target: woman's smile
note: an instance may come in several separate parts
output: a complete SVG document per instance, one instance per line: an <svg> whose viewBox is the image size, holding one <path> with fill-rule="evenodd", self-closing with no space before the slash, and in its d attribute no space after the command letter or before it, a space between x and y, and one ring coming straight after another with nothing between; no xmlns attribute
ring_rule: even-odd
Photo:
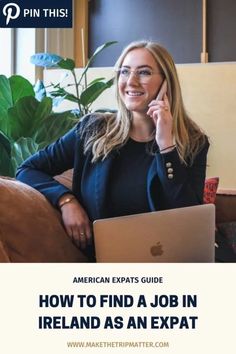
<svg viewBox="0 0 236 354"><path fill-rule="evenodd" d="M128 90L127 92L126 90L126 95L128 95L130 97L139 97L144 95L144 93L139 91L134 91Z"/></svg>

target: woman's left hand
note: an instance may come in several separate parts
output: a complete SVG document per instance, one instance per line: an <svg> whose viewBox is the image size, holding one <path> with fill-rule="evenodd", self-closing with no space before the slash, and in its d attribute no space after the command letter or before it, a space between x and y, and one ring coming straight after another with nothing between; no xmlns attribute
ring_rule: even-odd
<svg viewBox="0 0 236 354"><path fill-rule="evenodd" d="M170 110L170 106L168 98L166 94L165 94L163 100L154 100L150 102L148 112L147 110L147 115L148 115L153 119L156 129L155 138L158 145L160 149L161 150L173 145L174 143L172 131L173 118L171 113Z"/></svg>

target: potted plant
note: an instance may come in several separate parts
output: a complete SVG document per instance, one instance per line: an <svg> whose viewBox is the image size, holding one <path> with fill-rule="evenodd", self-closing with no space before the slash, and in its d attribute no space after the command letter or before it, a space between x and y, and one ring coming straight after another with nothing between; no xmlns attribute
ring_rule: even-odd
<svg viewBox="0 0 236 354"><path fill-rule="evenodd" d="M75 71L75 62L71 59L64 59L58 55L45 53L41 54L36 54L31 57L31 62L37 65L45 67L55 67L69 70L73 74L76 94L75 95L66 90L68 85L64 87L59 83L50 85L50 87L45 87L42 81L38 82L35 87L27 80L21 76L15 75L8 78L0 74L0 175L14 177L17 168L26 158L57 139L68 131L78 121L80 117L89 112L92 104L103 91L110 87L113 83L112 79L107 81L103 78L98 78L89 83L87 81L87 71L93 59L104 49L116 42L108 42L96 49L83 70L80 78L76 78ZM56 113L53 110L53 104L65 99L76 102L78 106L78 110L72 110Z"/></svg>

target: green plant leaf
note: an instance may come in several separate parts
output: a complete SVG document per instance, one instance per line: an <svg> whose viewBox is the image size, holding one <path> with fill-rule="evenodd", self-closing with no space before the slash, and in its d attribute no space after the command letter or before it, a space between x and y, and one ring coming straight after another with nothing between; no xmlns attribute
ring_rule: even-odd
<svg viewBox="0 0 236 354"><path fill-rule="evenodd" d="M39 148L42 148L53 142L63 135L70 129L75 125L78 120L77 116L70 111L64 111L66 112L56 113L52 113L45 119L43 124L38 130L35 139L38 144L39 144Z"/></svg>
<svg viewBox="0 0 236 354"><path fill-rule="evenodd" d="M88 61L84 69L78 82L78 86L80 84L89 67L91 63L95 58L98 54L106 48L118 42L116 41L109 41L111 42L106 42L106 43L98 47L92 55Z"/></svg>
<svg viewBox="0 0 236 354"><path fill-rule="evenodd" d="M31 138L20 138L12 144L11 159L11 164L15 175L17 167L22 163L22 162L33 154L38 151L38 144Z"/></svg>
<svg viewBox="0 0 236 354"><path fill-rule="evenodd" d="M37 130L43 122L43 121L51 112L52 106L52 102L51 98L45 97L42 102L38 102L34 97L24 97L19 100L14 107L10 108L8 112L9 126L8 136L9 136L15 141L22 137L33 137Z"/></svg>
<svg viewBox="0 0 236 354"><path fill-rule="evenodd" d="M9 156L11 153L11 141L1 130L0 132L0 144L3 148L4 146L4 148L8 154Z"/></svg>
<svg viewBox="0 0 236 354"><path fill-rule="evenodd" d="M13 105L11 88L10 85L9 81L6 76L2 75L0 75L0 130L4 132L5 133L7 133L8 129L8 119L7 121L8 115L8 109Z"/></svg>
<svg viewBox="0 0 236 354"><path fill-rule="evenodd" d="M4 108L0 106L0 131L2 131L2 132L7 134L8 130L8 115L6 110L4 110Z"/></svg>
<svg viewBox="0 0 236 354"><path fill-rule="evenodd" d="M47 68L58 67L58 63L64 59L60 56L55 54L47 53L36 53L30 57L30 62L35 65Z"/></svg>
<svg viewBox="0 0 236 354"><path fill-rule="evenodd" d="M34 121L34 116L39 103L34 97L24 97L17 102L16 105L8 110L8 121L9 123L7 135L11 137L14 141L21 137L26 137L32 135L32 128Z"/></svg>
<svg viewBox="0 0 236 354"><path fill-rule="evenodd" d="M88 82L88 86L90 86L97 82L103 81L106 79L103 77L95 79L89 83Z"/></svg>
<svg viewBox="0 0 236 354"><path fill-rule="evenodd" d="M27 96L35 96L34 92L33 87L29 81L22 77L17 75L12 76L8 79L4 76L0 74L0 128L3 133L8 134L10 128L9 127L8 110L11 109L14 104L21 98Z"/></svg>
<svg viewBox="0 0 236 354"><path fill-rule="evenodd" d="M0 175L13 177L14 174L11 163L11 142L9 138L4 134L0 131Z"/></svg>
<svg viewBox="0 0 236 354"><path fill-rule="evenodd" d="M63 69L66 69L71 71L74 70L75 66L75 61L71 59L67 58L66 59L62 59L58 64L58 68L59 67Z"/></svg>
<svg viewBox="0 0 236 354"><path fill-rule="evenodd" d="M11 89L10 83L7 77L3 75L0 75L0 107L6 110L13 105L13 103Z"/></svg>
<svg viewBox="0 0 236 354"><path fill-rule="evenodd" d="M14 177L14 169L11 162L11 158L6 151L3 146L2 147L0 143L0 175L3 176L7 176Z"/></svg>
<svg viewBox="0 0 236 354"><path fill-rule="evenodd" d="M32 132L34 135L49 115L51 114L52 110L52 99L49 97L45 97L39 104L36 109L34 117L34 122L32 128L33 128L33 132Z"/></svg>
<svg viewBox="0 0 236 354"><path fill-rule="evenodd" d="M81 101L74 95L69 93L67 93L65 97L65 99L69 100L69 101L77 103Z"/></svg>
<svg viewBox="0 0 236 354"><path fill-rule="evenodd" d="M96 82L93 84L89 86L81 93L80 100L81 104L86 107L95 101L103 91L112 86L113 82L113 79L110 80L106 82Z"/></svg>
<svg viewBox="0 0 236 354"><path fill-rule="evenodd" d="M35 94L33 86L29 81L21 76L17 75L14 75L9 78L10 88L11 88L12 100L13 104L14 104L21 98L27 96L35 96Z"/></svg>
<svg viewBox="0 0 236 354"><path fill-rule="evenodd" d="M50 96L55 97L63 96L65 100L66 99L67 99L74 102L78 102L78 100L76 96L71 93L70 93L63 88L59 88L54 91L50 91Z"/></svg>

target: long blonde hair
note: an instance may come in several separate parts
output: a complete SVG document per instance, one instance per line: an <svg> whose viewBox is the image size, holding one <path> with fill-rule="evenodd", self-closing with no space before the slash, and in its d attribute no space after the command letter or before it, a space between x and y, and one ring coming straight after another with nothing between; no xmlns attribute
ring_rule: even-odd
<svg viewBox="0 0 236 354"><path fill-rule="evenodd" d="M137 41L130 44L123 50L115 65L116 69L120 68L127 54L134 49L145 48L150 52L156 61L164 77L167 81L167 95L170 103L170 107L173 118L173 126L172 133L175 139L176 147L180 158L183 163L191 165L198 152L202 149L206 142L206 136L197 125L188 115L184 107L179 81L175 65L171 56L165 48L154 42L148 41ZM116 95L118 106L118 112L115 114L100 114L88 122L85 144L85 152L92 149L93 158L92 163L100 159L105 159L112 150L121 146L128 140L132 119L132 114L126 107L119 94L118 85L119 74L116 70L115 81Z"/></svg>

